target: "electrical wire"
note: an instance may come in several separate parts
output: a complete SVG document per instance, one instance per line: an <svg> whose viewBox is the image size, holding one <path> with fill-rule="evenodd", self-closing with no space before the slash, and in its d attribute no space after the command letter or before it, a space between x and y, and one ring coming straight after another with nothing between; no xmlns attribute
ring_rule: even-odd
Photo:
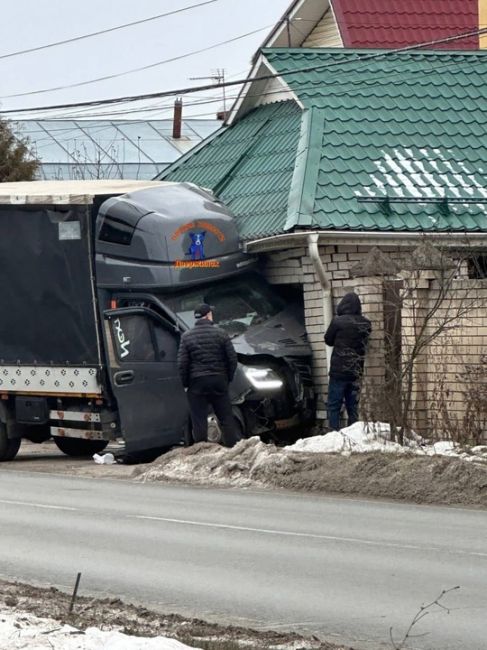
<svg viewBox="0 0 487 650"><path fill-rule="evenodd" d="M5 114L64 109L89 106L111 105L123 102L130 102L153 99L171 96L180 96L203 91L236 86L244 86L255 81L266 81L280 76L284 73L271 73L263 75L232 81L181 88L144 94L97 100L17 109L1 110L0 114ZM420 49L465 38L469 36L487 33L487 29L481 29L423 43L378 52L374 50L372 54L362 56L361 61L371 60L383 57L387 58L394 54L403 53ZM293 74L321 70L325 71L331 68L357 62L354 59L304 67L289 72Z"/></svg>
<svg viewBox="0 0 487 650"><path fill-rule="evenodd" d="M66 85L31 91L0 96L0 99L10 99L69 89L109 80L120 77L154 68L166 64L181 60L201 53L206 52L224 45L232 43L250 36L270 28L266 26L246 33L214 44L209 46L167 59L149 64L139 67L93 79Z"/></svg>
<svg viewBox="0 0 487 650"><path fill-rule="evenodd" d="M374 51L370 54L359 53L360 59L350 59L325 63L277 73L271 73L239 80L200 86L196 86L146 94L108 99L56 105L5 110L1 110L0 114L10 114L79 108L129 103L171 96L186 95L219 88L239 85L243 86L248 85L255 81L268 80L288 74L294 74L302 72L321 71L351 64L363 64L370 60L381 58L388 58L393 55L424 48L429 46L461 39L468 35L484 33L487 29L483 29L422 43L392 50ZM456 62L449 62L448 65L452 65ZM438 67L432 69L433 73ZM370 84L374 80L368 80ZM314 83L323 83L319 81Z"/></svg>
<svg viewBox="0 0 487 650"><path fill-rule="evenodd" d="M165 17L177 14L206 5L220 1L218 0L206 0L197 4L187 6L179 9L138 20L90 33L35 47L0 55L0 60L22 55L47 49L83 40L130 27L161 19Z"/></svg>
<svg viewBox="0 0 487 650"><path fill-rule="evenodd" d="M39 116L28 118L24 121L73 121L106 118L108 121L112 116L123 115L129 115L135 113L167 112L172 111L174 107L173 103L169 104L160 104L148 107L135 108L117 111L110 111L110 113L71 113L47 117ZM211 104L222 103L222 97L220 95L211 99L207 99L203 101L187 102L184 103L184 108ZM73 127L64 127L59 129L49 129L53 131L69 131ZM145 120L130 119L130 123L138 122L143 123ZM230 100L235 100L238 95L231 95L226 98ZM40 132L43 131L30 131L29 135ZM194 115L189 115L186 120L192 119ZM24 120L11 120L14 121L22 121ZM215 114L211 112L209 115Z"/></svg>

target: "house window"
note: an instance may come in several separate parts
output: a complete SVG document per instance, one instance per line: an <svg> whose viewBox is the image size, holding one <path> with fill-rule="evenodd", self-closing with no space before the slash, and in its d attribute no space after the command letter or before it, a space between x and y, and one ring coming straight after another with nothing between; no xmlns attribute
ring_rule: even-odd
<svg viewBox="0 0 487 650"><path fill-rule="evenodd" d="M473 256L467 260L468 272L468 277L471 279L487 279L487 255L483 255Z"/></svg>

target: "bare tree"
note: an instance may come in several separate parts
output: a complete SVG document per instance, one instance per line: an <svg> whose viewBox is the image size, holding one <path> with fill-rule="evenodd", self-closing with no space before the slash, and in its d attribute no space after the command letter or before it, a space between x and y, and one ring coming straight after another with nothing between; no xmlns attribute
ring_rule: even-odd
<svg viewBox="0 0 487 650"><path fill-rule="evenodd" d="M384 384L381 388L366 381L362 403L365 419L385 419L391 426L391 436L403 445L405 436L422 417L418 414L428 406L428 394L431 390L431 379L438 381L438 377L430 378L433 371L432 359L442 355L437 346L446 345L446 338L459 328L472 311L478 309L485 301L474 286L465 281L466 253L452 253L425 240L410 256L400 264L403 268L393 278L383 279L384 328Z"/></svg>

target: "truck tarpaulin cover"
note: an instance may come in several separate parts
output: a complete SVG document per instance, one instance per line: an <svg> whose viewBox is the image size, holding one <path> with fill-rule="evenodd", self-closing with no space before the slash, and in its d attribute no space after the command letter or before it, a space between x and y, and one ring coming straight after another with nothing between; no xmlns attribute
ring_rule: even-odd
<svg viewBox="0 0 487 650"><path fill-rule="evenodd" d="M49 364L66 365L97 364L99 360L96 325L94 312L90 254L90 206L31 206L9 205L0 207L0 258L1 280L0 305L0 362L6 364L15 363L44 365Z"/></svg>

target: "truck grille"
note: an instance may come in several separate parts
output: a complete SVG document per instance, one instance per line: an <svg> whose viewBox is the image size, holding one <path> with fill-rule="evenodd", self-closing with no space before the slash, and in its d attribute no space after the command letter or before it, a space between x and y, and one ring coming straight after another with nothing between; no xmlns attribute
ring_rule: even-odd
<svg viewBox="0 0 487 650"><path fill-rule="evenodd" d="M302 381L304 386L313 386L313 381L312 372L311 359L307 357L286 357L289 362L298 372Z"/></svg>

